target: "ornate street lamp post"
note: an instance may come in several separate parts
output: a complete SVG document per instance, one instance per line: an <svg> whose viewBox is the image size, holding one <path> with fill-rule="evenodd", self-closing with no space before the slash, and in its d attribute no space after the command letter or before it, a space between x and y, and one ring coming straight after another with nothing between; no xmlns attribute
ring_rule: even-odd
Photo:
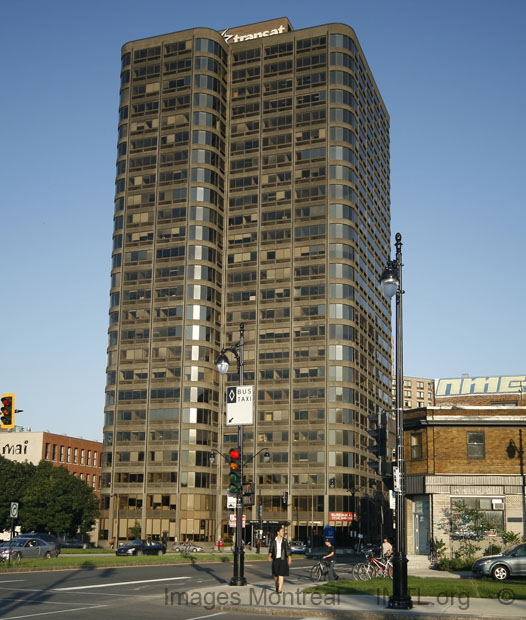
<svg viewBox="0 0 526 620"><path fill-rule="evenodd" d="M396 256L394 261L388 260L387 267L382 274L380 284L384 294L389 300L396 294L396 336L395 341L396 353L396 469L393 476L394 480L396 524L396 549L393 561L393 595L389 598L388 607L396 609L412 609L412 601L408 592L407 581L406 532L405 482L404 436L403 421L403 335L402 312L402 296L404 292L402 286L402 236L398 232L395 237Z"/></svg>
<svg viewBox="0 0 526 620"><path fill-rule="evenodd" d="M243 514L242 497L242 490L237 494L236 505L236 532L234 554L233 577L231 578L230 585L235 586L247 585L247 581L244 575L244 553L242 537L242 518ZM222 376L227 374L229 367L229 360L225 353L229 352L233 354L236 359L237 363L239 378L239 385L243 387L244 363L244 323L240 323L240 338L238 343L232 347L227 348L223 348L216 361L216 366L218 371ZM239 462L239 474L242 486L243 480L243 425L238 425L238 447L240 455Z"/></svg>

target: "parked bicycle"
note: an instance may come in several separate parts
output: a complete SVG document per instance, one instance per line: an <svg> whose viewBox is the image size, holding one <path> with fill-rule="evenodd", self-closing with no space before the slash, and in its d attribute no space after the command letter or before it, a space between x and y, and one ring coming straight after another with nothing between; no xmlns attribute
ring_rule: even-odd
<svg viewBox="0 0 526 620"><path fill-rule="evenodd" d="M323 580L327 580L329 571L329 567L327 562L321 559L310 569L310 577L311 581L318 582Z"/></svg>
<svg viewBox="0 0 526 620"><path fill-rule="evenodd" d="M364 581L369 580L375 577L392 578L393 576L393 568L391 560L388 558L377 558L371 553L366 554L366 560L357 564L353 568L352 575L354 579Z"/></svg>
<svg viewBox="0 0 526 620"><path fill-rule="evenodd" d="M172 547L172 550L181 553L182 557L188 557L192 549L192 545L189 543L183 542L185 543L174 543Z"/></svg>
<svg viewBox="0 0 526 620"><path fill-rule="evenodd" d="M8 564L9 562L14 565L18 566L21 562L21 555L19 552L15 552L11 551L10 559L9 556L9 547L5 547L6 550L0 554L0 563L4 563Z"/></svg>
<svg viewBox="0 0 526 620"><path fill-rule="evenodd" d="M429 546L428 559L431 565L435 565L438 562L439 556L438 552L434 539L431 538L429 541Z"/></svg>

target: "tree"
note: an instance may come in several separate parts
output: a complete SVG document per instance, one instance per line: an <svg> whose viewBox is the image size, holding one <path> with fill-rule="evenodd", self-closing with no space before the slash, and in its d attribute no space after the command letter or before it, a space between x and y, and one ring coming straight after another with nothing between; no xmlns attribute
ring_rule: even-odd
<svg viewBox="0 0 526 620"><path fill-rule="evenodd" d="M136 539L140 539L141 535L141 527L140 523L136 520L134 526L132 526L129 530L131 538L135 540Z"/></svg>
<svg viewBox="0 0 526 620"><path fill-rule="evenodd" d="M21 504L23 490L31 477L33 465L26 463L19 463L0 457L0 531L11 529L10 506L12 501Z"/></svg>
<svg viewBox="0 0 526 620"><path fill-rule="evenodd" d="M92 489L81 480L72 475L63 467L55 467L47 461L42 461L36 466L30 463L19 463L0 457L0 530L11 529L10 502L19 502L19 513L15 525L19 525L22 531L39 531L70 535L83 534L91 530L99 513L99 501Z"/></svg>
<svg viewBox="0 0 526 620"><path fill-rule="evenodd" d="M34 469L33 474L25 486L21 501L20 524L24 531L46 531L73 536L79 533L84 534L92 528L99 513L98 500L92 489L81 480L72 475L63 467L56 467L46 461L42 461Z"/></svg>

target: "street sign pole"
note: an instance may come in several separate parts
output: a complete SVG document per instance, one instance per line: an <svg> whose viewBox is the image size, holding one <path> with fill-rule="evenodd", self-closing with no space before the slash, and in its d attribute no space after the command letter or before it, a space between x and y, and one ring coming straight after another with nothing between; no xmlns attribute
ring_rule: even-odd
<svg viewBox="0 0 526 620"><path fill-rule="evenodd" d="M12 542L14 530L14 519L18 517L18 502L11 502L10 511L11 523L11 527L10 540L9 549L8 566L10 566L11 555L12 549Z"/></svg>

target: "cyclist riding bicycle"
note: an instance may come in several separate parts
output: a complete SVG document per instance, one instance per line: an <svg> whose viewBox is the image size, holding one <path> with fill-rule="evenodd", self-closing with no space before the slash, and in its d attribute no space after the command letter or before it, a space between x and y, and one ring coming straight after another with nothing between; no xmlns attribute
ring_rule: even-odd
<svg viewBox="0 0 526 620"><path fill-rule="evenodd" d="M334 564L336 555L335 552L335 548L332 544L330 540L325 540L325 544L327 548L327 554L321 558L326 560L329 569L328 578L329 581L335 581L339 579L334 570Z"/></svg>

